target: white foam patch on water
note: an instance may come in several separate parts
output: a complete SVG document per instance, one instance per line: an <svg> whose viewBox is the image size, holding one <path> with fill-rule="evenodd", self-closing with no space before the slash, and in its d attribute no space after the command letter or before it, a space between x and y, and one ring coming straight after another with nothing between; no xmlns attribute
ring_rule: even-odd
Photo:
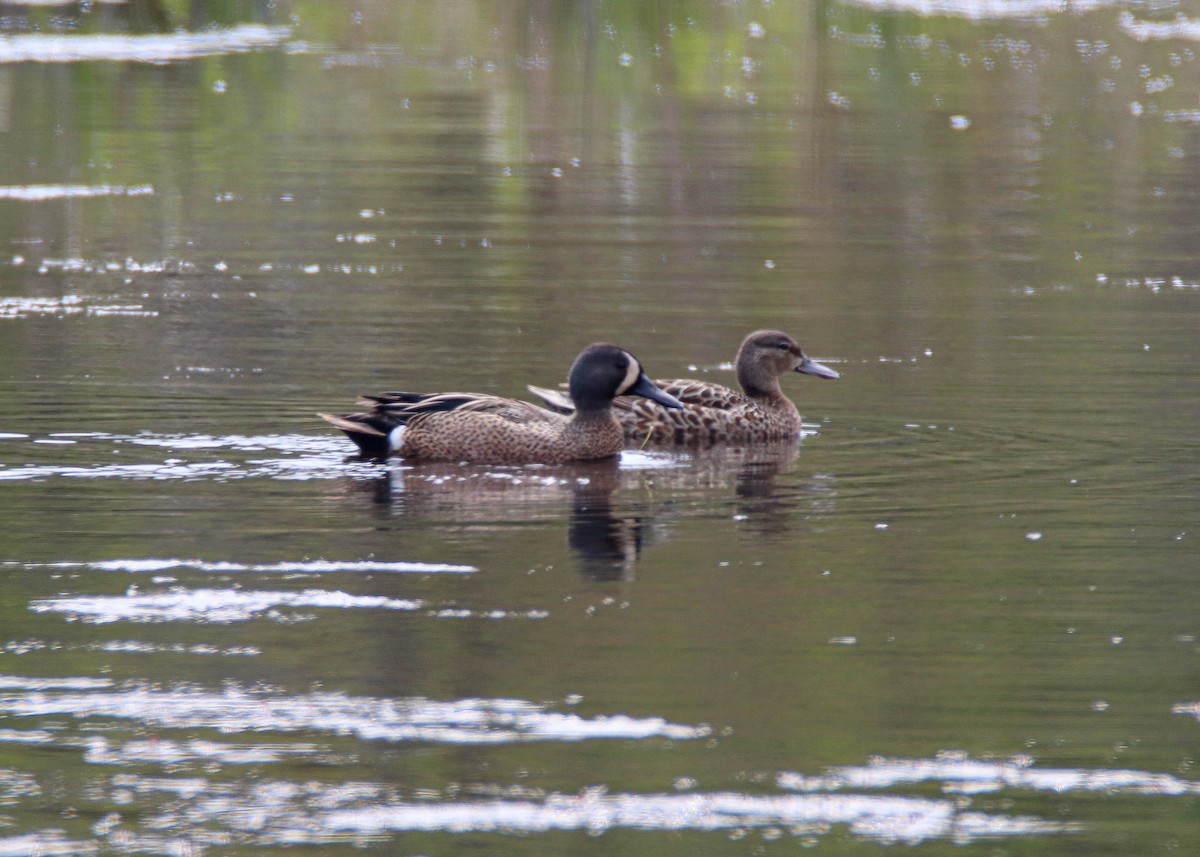
<svg viewBox="0 0 1200 857"><path fill-rule="evenodd" d="M69 716L79 720L97 717L128 719L158 729L211 729L226 734L305 731L354 736L363 740L394 742L418 741L459 744L495 744L512 742L666 738L680 741L708 736L710 727L673 724L661 718L617 715L590 718L546 710L543 706L516 699L468 699L442 703L421 698L397 699L362 697L326 692L293 695L257 689L251 691L232 684L217 692L194 688L164 689L148 687L80 693L70 692L32 692L0 695L0 711L11 716Z"/></svg>
<svg viewBox="0 0 1200 857"><path fill-rule="evenodd" d="M112 680L105 678L80 677L41 678L14 676L0 676L0 690L36 690L67 689L77 690L107 688L113 685Z"/></svg>
<svg viewBox="0 0 1200 857"><path fill-rule="evenodd" d="M333 435L205 435L201 434L187 435L167 435L141 434L123 439L132 444L182 450L211 449L229 449L247 451L277 450L291 452L308 452L323 453L334 452L345 453L344 445Z"/></svg>
<svg viewBox="0 0 1200 857"><path fill-rule="evenodd" d="M38 481L53 477L84 478L115 478L141 480L168 480L211 479L229 476L238 472L236 466L229 462L215 461L211 462L183 463L178 462L120 465L77 466L71 465L35 465L11 468L0 468L0 481Z"/></svg>
<svg viewBox="0 0 1200 857"><path fill-rule="evenodd" d="M962 754L947 753L933 759L901 759L879 758L864 766L836 768L816 777L784 772L777 777L779 787L802 792L827 792L851 789L882 789L927 782L939 783L944 792L959 794L979 794L1011 789L1030 791L1123 793L1171 795L1200 794L1200 782L1180 779L1171 775L1127 770L1045 768L1034 768L1032 759L1024 756L1002 761L976 760Z"/></svg>
<svg viewBox="0 0 1200 857"><path fill-rule="evenodd" d="M40 613L61 613L88 623L101 624L123 621L144 623L189 622L225 624L244 621L263 616L279 621L302 621L312 617L301 614L280 614L280 608L417 610L423 605L421 601L373 596L354 595L337 590L307 589L299 592L220 589L190 589L175 587L162 592L142 593L132 589L123 596L103 596L75 595L37 600L30 603L29 610Z"/></svg>
<svg viewBox="0 0 1200 857"><path fill-rule="evenodd" d="M72 568L135 573L149 573L180 569L191 569L208 573L230 573L247 572L270 573L307 573L314 574L338 572L371 573L446 573L463 574L477 572L474 566L420 562L360 560L341 561L337 560L312 560L254 564L225 561L207 561L196 559L155 558L131 558L88 562L65 561L46 563L21 563L22 568Z"/></svg>
<svg viewBox="0 0 1200 857"><path fill-rule="evenodd" d="M34 730L30 731L9 729L0 729L0 742L31 744L43 744L52 743L55 739L54 734L44 730Z"/></svg>
<svg viewBox="0 0 1200 857"><path fill-rule="evenodd" d="M658 451L636 450L625 450L620 453L619 466L621 470L634 470L680 468L687 467L691 461L690 456L684 453L675 453Z"/></svg>
<svg viewBox="0 0 1200 857"><path fill-rule="evenodd" d="M134 640L116 640L71 644L27 638L22 640L11 640L0 646L0 654L23 655L38 652L96 651L125 654L150 654L224 656L256 656L262 653L258 647L250 645L223 647L205 643L156 643ZM4 682L19 682L28 680L11 677L0 677L0 691L6 686ZM82 682L109 681L98 679L77 679ZM63 680L36 679L43 682ZM12 688L18 685L9 683Z"/></svg>
<svg viewBox="0 0 1200 857"><path fill-rule="evenodd" d="M71 443L78 439L88 443L108 443L114 446L129 445L170 449L180 454L158 462L81 464L52 463L7 467L0 465L0 481L37 481L52 478L120 479L170 481L207 481L224 482L261 477L285 480L336 479L357 473L377 475L378 466L363 462L346 462L344 446L333 436L283 435L145 435L125 436L88 432L72 435ZM275 451L283 457L257 458L241 461L212 458L193 460L185 454L201 450L226 450L236 453ZM44 438L31 438L32 444L45 442Z"/></svg>
<svg viewBox="0 0 1200 857"><path fill-rule="evenodd" d="M549 617L549 611L535 608L515 611L494 609L476 611L464 608L452 608L439 608L429 611L429 615L434 618L451 619L479 618L486 619L543 619Z"/></svg>
<svg viewBox="0 0 1200 857"><path fill-rule="evenodd" d="M900 767L908 776L859 777L870 789L925 782L913 772L927 766L942 771L951 760L961 773L980 763L957 753L954 759L883 760L803 780L814 792L748 793L733 791L635 793L590 786L571 793L548 792L531 785L450 784L445 791L424 788L405 796L397 785L356 780L323 782L313 775L301 782L269 777L261 766L302 764L354 765L352 755L337 756L318 743L245 743L158 735L122 742L89 731L72 733L60 728L52 734L64 749L81 749L88 764L127 767L91 789L89 800L128 804L135 799L140 811L112 826L93 825L94 840L80 844L159 854L179 854L221 837L252 836L257 846L279 846L386 843L407 832L528 836L557 831L717 832L734 841L757 833L763 842L791 836L811 847L820 837L848 835L878 845L914 845L942 841L960 846L1035 836L1068 835L1085 830L1079 822L973 809L967 795L839 794L845 782L833 773ZM80 698L65 693L36 710L52 716L129 718L150 727L213 728L233 734L296 729L373 738L380 725L401 733L392 740L440 740L467 728L512 731L510 720L548 714L538 706L517 700L470 700L441 704L419 699L383 700L326 694L290 696L227 687L223 693L141 690L89 695L110 697L108 705L79 706ZM0 771L0 785L10 800L35 799L42 793L36 780L19 772ZM156 764L176 775L145 775L139 769ZM249 766L254 774L239 776L221 768ZM19 715L7 699L0 695L0 710ZM706 728L681 727L693 738L708 733ZM1013 790L1028 788L1028 782L1017 781Z"/></svg>
<svg viewBox="0 0 1200 857"><path fill-rule="evenodd" d="M322 745L301 742L291 743L274 743L234 744L204 740L192 740L181 742L161 738L123 742L114 742L99 735L84 740L84 761L90 764L114 765L155 764L174 766L193 763L231 765L262 764L281 763L298 756L310 757L328 752ZM203 790L206 781L201 780L187 789L197 793Z"/></svg>
<svg viewBox="0 0 1200 857"><path fill-rule="evenodd" d="M1196 702L1188 702L1178 703L1172 706L1172 713L1179 714L1189 715L1194 717L1200 721L1200 701Z"/></svg>
<svg viewBox="0 0 1200 857"><path fill-rule="evenodd" d="M98 852L99 846L93 842L66 839L60 831L46 830L38 833L7 837L0 837L0 857L30 857L35 854L39 857L58 857L63 854L67 857L94 854Z"/></svg>
<svg viewBox="0 0 1200 857"><path fill-rule="evenodd" d="M49 62L58 63L102 60L153 63L165 63L205 56L239 53L282 45L291 36L288 28L248 24L225 29L217 28L196 32L181 31L165 34L63 34L28 33L0 38L0 63L31 62Z"/></svg>
<svg viewBox="0 0 1200 857"><path fill-rule="evenodd" d="M67 295L58 297L8 297L0 298L0 319L17 319L38 316L68 316L72 315L156 317L159 312L147 309L143 304L121 303L106 303L98 299L91 302L80 295ZM4 188L0 188L0 198L3 194Z"/></svg>
<svg viewBox="0 0 1200 857"><path fill-rule="evenodd" d="M376 475L379 466L370 462L347 462L345 445L334 435L181 435L165 436L146 434L127 438L126 442L135 445L166 448L182 453L199 450L230 450L234 452L280 452L286 457L254 458L238 464L223 462L224 471L215 475L218 480L225 481L246 478L265 477L282 480L338 479L357 473ZM189 463L181 466L194 471L201 463ZM168 472L166 478L174 478L176 474ZM210 478L201 472L201 478Z"/></svg>
<svg viewBox="0 0 1200 857"><path fill-rule="evenodd" d="M166 272L181 274L194 274L199 270L195 264L179 259L139 260L127 255L123 260L111 259L94 259L73 256L60 258L44 257L36 269L40 275L55 269L62 272L91 274L142 273L160 274ZM124 191L125 195L137 196L154 194L154 188L149 185L127 188L110 188L106 186L98 186L102 189ZM71 186L42 186L34 191L34 197L54 198L61 188ZM13 260L13 265L24 264L24 257L16 256ZM21 188L14 188L13 195L20 195L26 192ZM105 195L101 193L89 194L85 192L81 195ZM80 194L68 191L67 196Z"/></svg>
<svg viewBox="0 0 1200 857"><path fill-rule="evenodd" d="M152 643L135 640L114 640L98 643L90 643L80 647L64 647L65 649L82 648L92 651L99 651L120 654L175 654L209 656L258 656L263 652L258 647L249 645L241 646L222 647L210 644Z"/></svg>
<svg viewBox="0 0 1200 857"><path fill-rule="evenodd" d="M731 792L676 794L609 793L598 787L575 794L539 794L527 799L485 800L441 799L432 791L427 800L397 801L393 787L369 782L326 783L310 780L302 783L259 778L232 782L195 777L149 777L133 773L116 775L111 780L126 798L138 796L142 825L130 822L120 828L122 852L181 853L178 846L211 842L215 829L227 835L251 834L259 845L283 845L386 842L389 834L409 832L496 833L518 836L577 829L596 836L612 830L725 832L729 839L740 839L756 830L768 841L788 834L811 841L843 826L858 838L881 844L915 844L942 839L963 845L986 840L1076 832L1079 826L1028 816L1003 816L957 809L955 802L908 797L753 795ZM158 831L171 831L173 843L161 842ZM159 806L152 802L161 795L167 800Z"/></svg>
<svg viewBox="0 0 1200 857"><path fill-rule="evenodd" d="M112 185L46 184L37 185L0 186L0 198L34 201L111 196L145 196L154 194L154 188L150 185L127 186ZM0 56L3 52L3 48L12 38L0 40Z"/></svg>
<svg viewBox="0 0 1200 857"><path fill-rule="evenodd" d="M961 17L976 20L1005 20L1039 18L1050 15L1068 13L1079 14L1116 5L1116 0L851 0L854 4L882 10L894 10L912 13L924 17L942 16Z"/></svg>
<svg viewBox="0 0 1200 857"><path fill-rule="evenodd" d="M958 811L953 801L900 797L819 795L750 795L737 793L663 794L608 794L601 792L578 795L550 795L539 801L467 801L429 805L414 803L327 812L321 823L331 829L363 832L412 831L539 833L554 830L585 830L594 834L622 828L643 830L704 831L785 827L796 836L825 833L829 825L846 825L856 836L889 843L915 844L937 838L966 842L980 839L1063 832L1070 826L1033 817L1006 817Z"/></svg>
<svg viewBox="0 0 1200 857"><path fill-rule="evenodd" d="M1194 41L1200 39L1200 19L1190 19L1181 15L1170 21L1147 21L1136 19L1129 11L1121 12L1119 19L1120 27L1126 34L1137 41L1186 39Z"/></svg>

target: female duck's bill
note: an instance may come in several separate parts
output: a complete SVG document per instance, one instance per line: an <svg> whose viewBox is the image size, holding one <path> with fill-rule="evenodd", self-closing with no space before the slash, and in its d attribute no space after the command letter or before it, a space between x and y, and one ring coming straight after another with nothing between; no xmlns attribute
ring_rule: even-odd
<svg viewBox="0 0 1200 857"><path fill-rule="evenodd" d="M813 360L806 355L802 355L802 360L800 364L794 371L815 376L821 378L835 380L840 378L840 373L833 369L818 362Z"/></svg>
<svg viewBox="0 0 1200 857"><path fill-rule="evenodd" d="M622 428L611 411L615 396L640 396L674 409L682 408L681 401L653 385L634 356L616 345L596 343L583 350L570 370L570 390L578 406L572 417L554 413L524 401L474 393L416 393L394 392L362 397L359 402L371 409L364 413L338 415L320 414L354 441L363 455L378 458L394 453L407 458L497 464L559 463L602 458L617 454L624 445Z"/></svg>

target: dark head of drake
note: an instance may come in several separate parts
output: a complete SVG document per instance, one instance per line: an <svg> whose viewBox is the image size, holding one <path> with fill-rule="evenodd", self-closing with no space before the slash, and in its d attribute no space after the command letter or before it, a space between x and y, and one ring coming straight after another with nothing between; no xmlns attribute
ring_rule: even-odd
<svg viewBox="0 0 1200 857"><path fill-rule="evenodd" d="M671 408L682 408L682 403L656 386L645 374L639 361L631 354L618 346L607 343L595 343L583 350L571 367L568 380L571 397L578 412L599 411L610 406L614 397L625 395L641 396Z"/></svg>

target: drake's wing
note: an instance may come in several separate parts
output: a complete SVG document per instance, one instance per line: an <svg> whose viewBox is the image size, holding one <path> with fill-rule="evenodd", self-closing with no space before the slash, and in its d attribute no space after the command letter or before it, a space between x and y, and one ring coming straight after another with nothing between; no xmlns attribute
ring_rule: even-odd
<svg viewBox="0 0 1200 857"><path fill-rule="evenodd" d="M528 402L485 394L462 392L427 394L400 392L393 392L370 396L360 398L360 403L404 422L422 414L451 412L464 413L489 413L515 423L530 424L545 422L556 423L561 422L561 417Z"/></svg>
<svg viewBox="0 0 1200 857"><path fill-rule="evenodd" d="M464 392L422 393L393 391L370 395L361 395L357 401L358 405L380 411L413 415L417 413L453 410L476 399L489 398L486 394Z"/></svg>
<svg viewBox="0 0 1200 857"><path fill-rule="evenodd" d="M540 398L551 411L567 415L574 413L574 404L568 393L563 389L554 389L538 387L533 385L528 385L527 389L536 396Z"/></svg>
<svg viewBox="0 0 1200 857"><path fill-rule="evenodd" d="M455 411L492 414L514 423L526 425L542 423L558 425L564 420L563 416L544 409L526 401L492 396L480 396L455 408Z"/></svg>

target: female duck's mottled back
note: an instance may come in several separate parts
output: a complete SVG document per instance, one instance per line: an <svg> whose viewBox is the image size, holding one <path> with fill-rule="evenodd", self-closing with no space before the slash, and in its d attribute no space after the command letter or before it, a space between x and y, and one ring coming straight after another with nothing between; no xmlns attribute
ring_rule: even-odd
<svg viewBox="0 0 1200 857"><path fill-rule="evenodd" d="M498 464L559 463L608 457L620 451L624 444L622 428L613 415L612 402L616 396L638 396L653 399L668 408L682 408L682 403L653 385L634 356L612 344L598 343L585 348L570 369L569 386L575 406L571 417L523 401L473 393L421 393L393 392L361 397L359 404L371 408L368 412L342 415L319 414L324 419L342 430L358 447L363 456L382 458L395 453L406 458Z"/></svg>
<svg viewBox="0 0 1200 857"><path fill-rule="evenodd" d="M614 409L627 438L685 443L731 441L761 441L798 436L802 427L800 415L795 406L783 393L779 381L781 376L792 371L837 380L839 373L807 357L793 338L779 331L762 330L749 334L741 344L736 361L737 377L744 393L740 393L718 384L688 379L658 380L653 383L683 403L683 408L669 411L643 401L621 398L614 401ZM528 388L559 413L568 413L576 407L573 400L559 391L532 387Z"/></svg>

